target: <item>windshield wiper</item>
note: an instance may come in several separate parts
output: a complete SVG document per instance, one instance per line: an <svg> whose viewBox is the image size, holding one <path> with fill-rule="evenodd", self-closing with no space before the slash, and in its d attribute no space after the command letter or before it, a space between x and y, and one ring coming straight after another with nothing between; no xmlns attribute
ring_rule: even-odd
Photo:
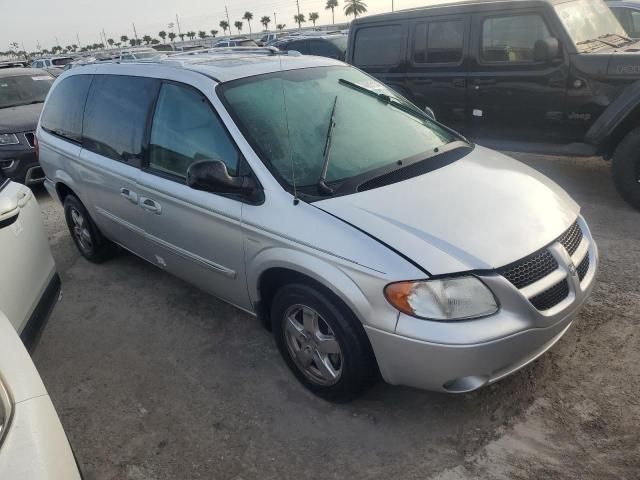
<svg viewBox="0 0 640 480"><path fill-rule="evenodd" d="M394 107L404 112L421 119L426 119L432 121L432 119L424 112L416 107L415 107L399 102L389 95L384 93L378 93L372 90L368 89L350 81L341 78L337 81L343 85L355 90L373 97L386 104Z"/></svg>
<svg viewBox="0 0 640 480"><path fill-rule="evenodd" d="M324 158L321 175L318 181L318 189L321 194L330 195L334 193L334 190L326 184L326 180L329 163L333 132L336 124L335 119L335 114L338 97L336 95L332 108L323 153Z"/></svg>

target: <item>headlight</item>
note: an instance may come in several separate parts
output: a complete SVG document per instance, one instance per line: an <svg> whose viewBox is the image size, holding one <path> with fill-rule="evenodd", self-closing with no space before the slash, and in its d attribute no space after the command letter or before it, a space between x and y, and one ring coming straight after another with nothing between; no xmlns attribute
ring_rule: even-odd
<svg viewBox="0 0 640 480"><path fill-rule="evenodd" d="M1 445L5 432L9 425L11 419L12 411L12 403L8 393L0 379L0 445Z"/></svg>
<svg viewBox="0 0 640 480"><path fill-rule="evenodd" d="M440 321L469 319L490 315L498 311L498 304L492 292L477 278L473 276L462 276L440 279L392 283L385 287L384 293L389 303L402 312L415 317Z"/></svg>
<svg viewBox="0 0 640 480"><path fill-rule="evenodd" d="M11 133L3 133L5 134L0 134L0 146L13 145L19 144L20 143L17 136L15 134Z"/></svg>

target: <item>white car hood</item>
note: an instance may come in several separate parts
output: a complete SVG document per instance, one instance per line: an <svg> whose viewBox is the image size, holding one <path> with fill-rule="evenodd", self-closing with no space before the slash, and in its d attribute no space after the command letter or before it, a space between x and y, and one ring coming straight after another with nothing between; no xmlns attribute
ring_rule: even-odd
<svg viewBox="0 0 640 480"><path fill-rule="evenodd" d="M315 206L357 227L410 259L433 275L480 269L495 269L525 257L555 240L575 221L580 208L559 186L536 171L513 159L497 152L477 146L467 156L453 163L423 175L404 181L371 190L316 202Z"/></svg>

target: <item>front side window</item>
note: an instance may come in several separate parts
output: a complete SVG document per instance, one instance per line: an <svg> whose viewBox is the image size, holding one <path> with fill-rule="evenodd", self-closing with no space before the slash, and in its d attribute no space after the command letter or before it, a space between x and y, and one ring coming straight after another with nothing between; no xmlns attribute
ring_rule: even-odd
<svg viewBox="0 0 640 480"><path fill-rule="evenodd" d="M464 23L461 19L454 21L445 21L419 24L416 26L414 48L414 63L459 63L462 59L463 53Z"/></svg>
<svg viewBox="0 0 640 480"><path fill-rule="evenodd" d="M84 117L83 136L83 146L97 154L119 161L136 163L141 157L143 140L147 119L159 84L157 80L148 78L110 75L96 75L93 82L87 99Z"/></svg>
<svg viewBox="0 0 640 480"><path fill-rule="evenodd" d="M0 77L0 109L4 108L20 106L37 103L43 103L53 83L54 79L47 72L42 72L29 75L24 75Z"/></svg>
<svg viewBox="0 0 640 480"><path fill-rule="evenodd" d="M335 125L332 130L332 138L326 179L330 182L347 179L415 157L429 158L435 149L457 138L414 110L410 113L366 93L346 85L346 81L373 92L385 94L409 107L409 103L384 85L356 69L346 67L321 67L293 70L252 77L223 84L219 89L225 102L244 134L270 170L291 187L294 179L297 187L316 186L322 171L332 110L335 103Z"/></svg>
<svg viewBox="0 0 640 480"><path fill-rule="evenodd" d="M487 62L513 62L518 63L527 62L534 63L534 48L536 41L550 37L549 32L542 17L536 14L522 15L488 18L483 22L482 37L482 59Z"/></svg>
<svg viewBox="0 0 640 480"><path fill-rule="evenodd" d="M625 37L626 33L608 6L601 0L574 0L576 1L558 4L554 7L565 28L576 46L584 45L589 42L596 41L600 38L609 35L621 35Z"/></svg>
<svg viewBox="0 0 640 480"><path fill-rule="evenodd" d="M357 67L377 66L395 66L399 64L401 59L402 43L402 26L398 25L386 25L388 26L370 27L362 28L357 31L356 35L354 51L354 62Z"/></svg>
<svg viewBox="0 0 640 480"><path fill-rule="evenodd" d="M234 176L238 174L239 154L218 117L204 96L191 88L166 83L161 88L152 125L149 152L149 168L185 179L187 170L193 162L201 160L220 160L225 163L230 175Z"/></svg>
<svg viewBox="0 0 640 480"><path fill-rule="evenodd" d="M614 14L626 32L629 37L636 38L640 38L640 10L622 7L612 7L611 9Z"/></svg>
<svg viewBox="0 0 640 480"><path fill-rule="evenodd" d="M92 81L92 75L75 75L62 80L51 94L42 115L41 122L42 129L76 142L81 142L83 112L88 91Z"/></svg>

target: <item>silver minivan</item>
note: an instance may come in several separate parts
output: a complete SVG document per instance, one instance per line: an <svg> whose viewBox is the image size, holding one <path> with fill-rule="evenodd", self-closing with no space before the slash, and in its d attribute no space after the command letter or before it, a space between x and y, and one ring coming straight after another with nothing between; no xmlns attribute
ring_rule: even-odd
<svg viewBox="0 0 640 480"><path fill-rule="evenodd" d="M69 229L80 252L90 261L101 262L113 254L117 245L260 318L271 329L287 365L307 388L328 400L343 401L362 391L380 375L389 383L446 392L468 392L497 381L536 359L563 337L593 287L598 258L597 248L577 204L559 187L539 173L506 156L474 144L440 124L393 91L357 69L329 58L250 51L167 58L146 64L100 64L69 70L57 80L49 95L36 133L48 191L63 204Z"/></svg>

